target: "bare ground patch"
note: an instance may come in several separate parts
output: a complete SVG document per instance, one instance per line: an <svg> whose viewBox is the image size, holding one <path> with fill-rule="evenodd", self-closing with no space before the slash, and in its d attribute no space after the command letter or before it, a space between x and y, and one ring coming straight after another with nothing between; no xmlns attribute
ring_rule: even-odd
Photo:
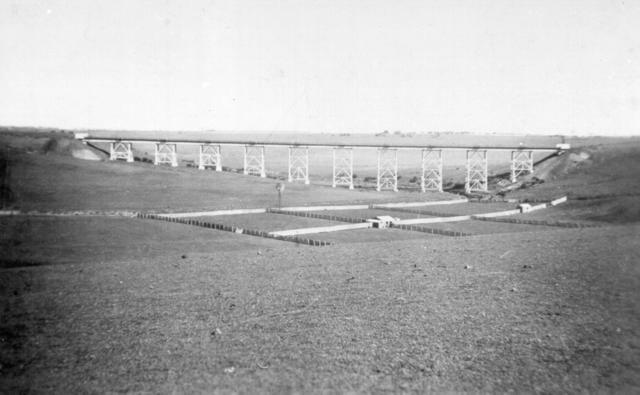
<svg viewBox="0 0 640 395"><path fill-rule="evenodd" d="M68 264L2 270L14 277L10 284L18 284L17 273L25 278L17 296L9 289L2 293L4 333L13 340L2 343L3 367L0 385L3 391L91 392L104 391L198 392L212 390L246 392L407 391L560 392L634 391L638 389L640 323L637 227L573 230L481 236L459 239L440 237L381 243L359 243L320 249L266 240L264 244L244 244L255 239L239 235L226 241L243 248L220 250L194 239L190 246L181 240L193 227L168 224L166 228L144 228L135 238L121 239L121 252L105 260L109 247L100 247L93 232L76 236L75 240L94 246L82 253L83 259ZM132 254L139 243L157 238L166 240L153 257Z"/></svg>

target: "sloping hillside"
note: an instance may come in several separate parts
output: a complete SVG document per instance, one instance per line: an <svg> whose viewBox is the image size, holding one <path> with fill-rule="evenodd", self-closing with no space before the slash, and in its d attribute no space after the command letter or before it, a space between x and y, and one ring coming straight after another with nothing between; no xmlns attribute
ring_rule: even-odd
<svg viewBox="0 0 640 395"><path fill-rule="evenodd" d="M4 155L9 155L10 171L10 184L14 197L12 206L24 211L35 210L118 210L175 211L257 207L276 206L279 199L275 186L281 179L252 177L230 172L201 171L194 168L182 167L174 168L139 162L132 163L104 161L89 161L80 159L73 152L85 152L92 155L107 157L98 151L90 149L72 138L72 134L56 132L40 134L0 134ZM416 194L409 192L376 192L370 189L350 191L344 188L334 188L313 185L287 184L282 201L283 205L304 205L338 203L452 199L458 196L445 193Z"/></svg>
<svg viewBox="0 0 640 395"><path fill-rule="evenodd" d="M262 206L274 206L278 200L275 188L278 179L250 177L235 173L203 171L185 167L174 168L154 166L148 163L107 162L107 154L83 144L73 138L73 133L57 130L5 130L0 135L1 154L10 158L10 184L14 197L13 207L25 210L147 210L170 211L236 208L253 206L257 195ZM593 138L590 146L585 139L580 147L536 165L534 177L544 182L509 193L505 197L534 200L548 200L567 195L571 201L562 208L573 218L613 222L640 222L640 206L637 202L640 191L640 183L636 180L640 171L640 141L635 138L606 139ZM378 193L370 189L350 191L314 185L287 184L283 203L299 205L307 204L388 201L409 201L447 199L455 196L448 194L405 192L395 193Z"/></svg>
<svg viewBox="0 0 640 395"><path fill-rule="evenodd" d="M565 154L547 161L536 167L534 176L545 181L533 187L512 192L507 197L523 199L549 199L564 195L571 199L567 209L575 210L576 217L611 222L631 222L640 221L640 183L638 179L640 172L640 144L634 139L620 139L619 144L591 145L571 150Z"/></svg>
<svg viewBox="0 0 640 395"><path fill-rule="evenodd" d="M30 153L45 154L56 154L70 156L80 159L91 160L99 160L108 158L107 153L88 146L79 141L74 139L74 133L61 130L51 129L35 130L31 129L27 130L22 130L4 129L0 128L0 146L4 147L5 155L7 150Z"/></svg>

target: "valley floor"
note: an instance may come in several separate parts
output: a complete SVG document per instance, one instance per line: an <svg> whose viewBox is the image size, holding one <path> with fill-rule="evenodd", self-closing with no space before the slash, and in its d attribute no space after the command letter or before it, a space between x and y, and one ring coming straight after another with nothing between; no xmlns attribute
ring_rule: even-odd
<svg viewBox="0 0 640 395"><path fill-rule="evenodd" d="M584 143L590 158L575 164L569 155L539 171L547 175L544 183L510 193L507 197L548 200L568 194L570 201L560 206L513 217L539 221L539 225L474 221L432 227L474 235L458 237L395 229L365 229L317 236L333 245L317 247L157 220L124 217L19 215L0 217L0 393L85 393L118 392L180 393L403 393L408 392L559 393L636 393L640 391L640 236L637 174L640 170L640 146L623 144L591 147ZM0 134L0 144L10 144L10 186L16 210L54 213L93 210L159 213L276 206L275 180L182 168L162 168L143 163L84 162L65 153L75 142L35 137L24 138ZM449 193L383 192L287 184L284 205L305 205L427 201L459 198ZM212 217L207 220L268 231L330 223L326 220L260 214L244 218ZM397 213L402 218L426 216L494 211L506 203L476 203L464 206L431 207L424 214ZM342 211L331 214L355 217L383 213L379 209ZM599 227L565 228L546 223L560 221ZM34 151L35 141L52 151Z"/></svg>
<svg viewBox="0 0 640 395"><path fill-rule="evenodd" d="M517 392L634 392L640 388L640 268L639 227L631 225L452 238L443 237L312 247L164 222L122 218L2 218L3 247L10 246L11 255L2 261L1 276L2 328L0 390L6 393L27 392L226 392L259 393L347 391L366 392L448 391Z"/></svg>

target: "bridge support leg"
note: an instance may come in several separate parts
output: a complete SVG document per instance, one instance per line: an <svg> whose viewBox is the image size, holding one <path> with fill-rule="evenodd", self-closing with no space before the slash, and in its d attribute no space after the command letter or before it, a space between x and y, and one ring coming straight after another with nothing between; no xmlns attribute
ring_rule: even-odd
<svg viewBox="0 0 640 395"><path fill-rule="evenodd" d="M199 159L199 163L198 168L203 170L209 167L213 168L217 171L222 171L221 158L221 150L220 145L204 144L200 146Z"/></svg>
<svg viewBox="0 0 640 395"><path fill-rule="evenodd" d="M132 151L132 144L123 142L110 142L110 160L116 160L120 159L129 162L134 162L134 159Z"/></svg>
<svg viewBox="0 0 640 395"><path fill-rule="evenodd" d="M332 187L335 187L339 185L345 185L349 187L349 189L354 189L353 178L353 148L334 147L333 150L333 180Z"/></svg>
<svg viewBox="0 0 640 395"><path fill-rule="evenodd" d="M488 191L488 169L487 150L473 150L468 150L466 155L467 163L466 168L467 172L466 176L465 189L467 193L475 191Z"/></svg>
<svg viewBox="0 0 640 395"><path fill-rule="evenodd" d="M422 169L421 188L422 192L426 192L428 190L442 192L443 188L442 182L443 168L443 158L441 149L422 149Z"/></svg>
<svg viewBox="0 0 640 395"><path fill-rule="evenodd" d="M376 191L386 190L392 190L396 193L398 191L397 184L397 149L389 148L380 148L378 151L378 159L377 186Z"/></svg>
<svg viewBox="0 0 640 395"><path fill-rule="evenodd" d="M177 156L177 144L161 143L156 143L155 156L154 165L165 164L169 164L173 167L178 167Z"/></svg>
<svg viewBox="0 0 640 395"><path fill-rule="evenodd" d="M288 182L302 181L306 184L309 185L308 158L308 147L291 146L289 149L289 163L288 176Z"/></svg>
<svg viewBox="0 0 640 395"><path fill-rule="evenodd" d="M533 166L533 151L517 150L519 151L512 151L511 156L511 181L516 183L517 177L523 174L532 174L534 169Z"/></svg>
<svg viewBox="0 0 640 395"><path fill-rule="evenodd" d="M264 146L250 145L245 145L244 156L244 166L243 173L246 175L257 175L263 178L266 177L265 167Z"/></svg>

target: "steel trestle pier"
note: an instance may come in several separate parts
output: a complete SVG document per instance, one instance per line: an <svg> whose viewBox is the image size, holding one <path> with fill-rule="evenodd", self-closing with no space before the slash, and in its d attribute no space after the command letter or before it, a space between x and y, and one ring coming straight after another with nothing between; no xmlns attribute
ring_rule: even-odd
<svg viewBox="0 0 640 395"><path fill-rule="evenodd" d="M343 186L354 189L353 177L354 149L376 149L378 155L376 189L380 191L385 190L398 191L398 150L422 150L421 191L443 191L443 151L466 151L466 166L465 189L467 193L478 191L488 191L488 151L511 151L511 181L516 182L519 176L534 173L533 153L537 152L560 153L570 148L569 144L558 144L554 147L494 146L479 147L398 145L388 146L365 144L332 145L315 143L301 144L278 142L218 141L186 140L164 140L140 138L126 139L118 138L93 137L85 135L76 138L93 143L108 143L110 147L110 159L134 162L133 145L137 143L153 143L155 147L155 165L168 164L174 167L178 166L177 145L199 145L198 169L214 168L217 172L222 170L222 146L240 146L244 148L244 174L266 177L265 159L267 147L288 147L288 181L309 184L309 149L331 149L333 156L333 168L332 187Z"/></svg>

